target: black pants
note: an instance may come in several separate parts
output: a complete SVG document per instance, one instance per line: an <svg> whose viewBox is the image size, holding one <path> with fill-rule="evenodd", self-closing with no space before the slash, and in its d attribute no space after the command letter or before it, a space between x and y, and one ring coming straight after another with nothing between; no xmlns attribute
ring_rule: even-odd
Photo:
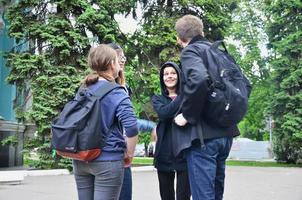
<svg viewBox="0 0 302 200"><path fill-rule="evenodd" d="M175 174L177 175L176 190L176 200L190 200L191 195L189 182L188 175L187 171L173 171L169 172L163 171L157 171L158 175L159 182L159 186L161 198L163 200L175 200L175 195L174 184Z"/></svg>

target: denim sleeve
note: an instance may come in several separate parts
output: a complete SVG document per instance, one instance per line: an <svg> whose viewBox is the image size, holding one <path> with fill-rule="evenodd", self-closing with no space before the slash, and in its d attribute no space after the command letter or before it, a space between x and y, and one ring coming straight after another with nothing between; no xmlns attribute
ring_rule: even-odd
<svg viewBox="0 0 302 200"><path fill-rule="evenodd" d="M139 132L151 132L156 125L154 122L147 120L141 119L137 119L137 124Z"/></svg>
<svg viewBox="0 0 302 200"><path fill-rule="evenodd" d="M133 108L129 97L121 101L118 106L116 112L116 116L118 117L119 123L120 121L122 125L125 130L127 138L128 137L132 137L138 134L137 120L133 110Z"/></svg>

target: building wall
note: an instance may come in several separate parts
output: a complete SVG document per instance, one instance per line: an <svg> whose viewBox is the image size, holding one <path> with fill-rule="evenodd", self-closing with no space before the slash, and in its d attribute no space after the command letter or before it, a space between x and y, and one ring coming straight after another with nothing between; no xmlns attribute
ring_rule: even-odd
<svg viewBox="0 0 302 200"><path fill-rule="evenodd" d="M6 61L4 58L4 54L10 51L15 44L14 39L8 37L7 32L7 28L9 24L4 18L5 26L0 29L0 141L1 141L9 137L16 137L17 141L17 145L0 145L0 167L6 167L23 166L23 150L24 132L25 126L16 122L14 110L14 103L16 96L16 87L7 83L6 79L9 74L9 69L6 65ZM2 13L0 13L2 18Z"/></svg>
<svg viewBox="0 0 302 200"><path fill-rule="evenodd" d="M6 25L3 30L0 30L0 116L4 118L4 120L13 121L15 121L15 116L13 106L13 102L15 98L16 94L16 87L7 83L6 79L9 73L9 68L5 66L6 62L3 56L3 53L10 51L14 45L14 39L9 38L7 34L7 27L8 23L6 20L5 23Z"/></svg>

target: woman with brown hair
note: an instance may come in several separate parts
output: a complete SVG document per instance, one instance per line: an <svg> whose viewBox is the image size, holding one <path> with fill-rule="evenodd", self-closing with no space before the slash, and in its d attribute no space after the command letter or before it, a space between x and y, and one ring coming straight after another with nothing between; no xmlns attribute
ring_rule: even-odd
<svg viewBox="0 0 302 200"><path fill-rule="evenodd" d="M109 43L108 45L116 51L119 59L120 69L118 77L116 80L117 83L126 87L128 93L131 99L132 89L126 84L125 75L125 64L127 60L123 50L121 46L119 44L115 43ZM120 195L119 200L131 200L132 198L132 177L131 166L131 162L128 162L125 166L123 183ZM139 132L145 133L146 132L151 132L151 134L155 134L152 132L155 131L155 123L151 121L142 119L137 119L137 124ZM128 159L130 158L126 158L126 160Z"/></svg>
<svg viewBox="0 0 302 200"><path fill-rule="evenodd" d="M79 200L118 200L123 180L124 170L124 154L131 158L133 157L135 147L137 140L137 122L130 100L129 96L125 90L120 87L113 90L100 100L100 104L102 112L100 114L100 123L104 133L107 133L106 138L106 145L102 150L102 154L97 158L91 162L73 161L74 172L78 193ZM107 45L102 44L97 47L91 48L88 57L88 65L93 71L93 75L86 77L84 81L84 86L88 88L87 96L110 82L114 82L117 77L120 70L120 67L116 51ZM127 137L127 146L123 134L124 130ZM119 126L122 125L123 129Z"/></svg>

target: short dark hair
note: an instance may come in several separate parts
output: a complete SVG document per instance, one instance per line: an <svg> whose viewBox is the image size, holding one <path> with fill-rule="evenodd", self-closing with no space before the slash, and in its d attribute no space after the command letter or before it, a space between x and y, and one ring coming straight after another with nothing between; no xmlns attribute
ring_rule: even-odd
<svg viewBox="0 0 302 200"><path fill-rule="evenodd" d="M204 36L203 28L204 29L203 23L201 19L195 16L191 15L186 15L177 20L175 27L178 36L182 41L186 42L190 40L194 37L198 35L200 35Z"/></svg>

